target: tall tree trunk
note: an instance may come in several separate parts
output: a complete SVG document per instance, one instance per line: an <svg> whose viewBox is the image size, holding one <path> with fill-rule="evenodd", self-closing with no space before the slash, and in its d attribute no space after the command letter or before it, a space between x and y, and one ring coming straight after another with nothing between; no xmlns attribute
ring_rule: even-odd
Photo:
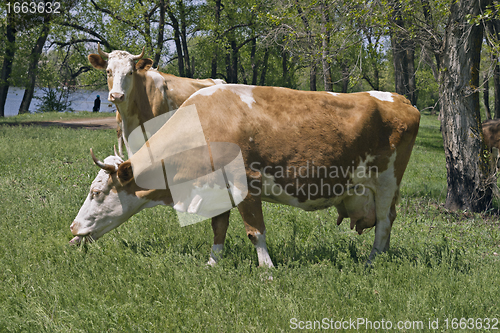
<svg viewBox="0 0 500 333"><path fill-rule="evenodd" d="M186 24L187 26L186 20L187 20L185 12L185 8L184 4L182 0L178 0L178 4L180 15L179 13L180 23L180 29L181 41L184 59L185 71L185 76L192 78L193 76L193 71L191 67L191 63L189 55L189 52L187 44L187 29Z"/></svg>
<svg viewBox="0 0 500 333"><path fill-rule="evenodd" d="M251 84L256 86L257 82L258 70L257 72L258 67L256 61L256 37L254 37L251 42L251 58L252 76Z"/></svg>
<svg viewBox="0 0 500 333"><path fill-rule="evenodd" d="M500 61L497 57L497 63L494 68L494 76L493 74L494 80L494 112L495 118L500 118L500 65L498 65L498 61Z"/></svg>
<svg viewBox="0 0 500 333"><path fill-rule="evenodd" d="M483 82L483 100L485 108L486 117L487 121L488 119L492 119L491 114L491 112L489 104L489 77L488 73L486 73Z"/></svg>
<svg viewBox="0 0 500 333"><path fill-rule="evenodd" d="M12 70L12 65L14 58L15 53L15 49L16 29L13 21L13 13L7 14L7 18L6 33L7 40L5 44L5 51L2 68L0 75L0 117L4 117L6 111L4 110L8 92L9 86L9 80Z"/></svg>
<svg viewBox="0 0 500 333"><path fill-rule="evenodd" d="M326 6L324 2L322 2L321 9L321 30L322 36L322 62L324 83L324 87L325 91L333 91L333 86L331 74L329 54L330 34L328 27L329 22L329 18Z"/></svg>
<svg viewBox="0 0 500 333"><path fill-rule="evenodd" d="M447 194L445 207L452 210L460 210L483 211L488 208L491 203L492 197L492 180L490 176L489 161L483 152L486 148L482 140L479 106L479 74L480 54L482 43L483 29L482 25L470 25L466 20L466 15L470 14L474 17L480 14L480 6L479 1L461 0L451 4L450 15L444 38L444 51L439 58L440 71L439 78L439 90L441 105L440 119L445 151L447 170Z"/></svg>
<svg viewBox="0 0 500 333"><path fill-rule="evenodd" d="M153 68L157 68L159 64L160 59L164 41L165 13L166 10L165 5L165 0L158 0L159 10L160 10L159 17L158 27L157 44L153 61L153 65L152 66Z"/></svg>
<svg viewBox="0 0 500 333"><path fill-rule="evenodd" d="M174 31L174 40L176 47L176 51L178 60L178 64L179 76L184 77L185 77L185 71L184 58L182 49L181 34L180 30L179 23L173 12L171 7L170 6L169 2L167 2L167 6L166 10L169 17L171 21L172 27Z"/></svg>
<svg viewBox="0 0 500 333"><path fill-rule="evenodd" d="M349 74L349 69L348 65L344 63L343 65L342 63L342 88L341 92L343 93L347 93L348 92L349 82L350 81Z"/></svg>
<svg viewBox="0 0 500 333"><path fill-rule="evenodd" d="M282 58L282 76L283 86L286 87L290 87L291 84L290 83L288 60L288 54L286 50L282 50L281 52Z"/></svg>
<svg viewBox="0 0 500 333"><path fill-rule="evenodd" d="M416 85L415 64L415 47L412 42L408 44L411 44L407 48L407 68L406 68L408 80L408 89L407 96L413 106L417 104L418 93Z"/></svg>
<svg viewBox="0 0 500 333"><path fill-rule="evenodd" d="M269 55L269 50L267 47L264 54L264 57L262 67L259 84L260 86L264 86L265 84L265 80L267 72L268 63Z"/></svg>
<svg viewBox="0 0 500 333"><path fill-rule="evenodd" d="M38 63L50 30L50 16L46 16L44 19L44 22L41 28L40 34L31 52L29 59L28 73L27 75L28 81L19 110L19 114L28 113L29 109L34 93L35 86L36 82L36 78L38 67Z"/></svg>
<svg viewBox="0 0 500 333"><path fill-rule="evenodd" d="M317 89L317 81L316 83L317 77L317 67L315 63L313 63L310 68L310 91L316 91Z"/></svg>
<svg viewBox="0 0 500 333"><path fill-rule="evenodd" d="M393 60L395 80L395 89L396 93L403 95L410 99L408 63L408 52L409 44L401 30L404 31L405 27L401 12L403 8L399 2L392 1L391 5L393 9L393 21L396 27L391 30L391 43L393 56Z"/></svg>
<svg viewBox="0 0 500 333"><path fill-rule="evenodd" d="M221 6L221 1L223 0L216 0L215 3L215 21L216 25L215 32L215 41L219 40L219 26L220 22ZM211 66L211 78L216 78L217 76L217 71L218 53L218 49L219 49L217 44L215 44L214 49L214 53L212 57Z"/></svg>

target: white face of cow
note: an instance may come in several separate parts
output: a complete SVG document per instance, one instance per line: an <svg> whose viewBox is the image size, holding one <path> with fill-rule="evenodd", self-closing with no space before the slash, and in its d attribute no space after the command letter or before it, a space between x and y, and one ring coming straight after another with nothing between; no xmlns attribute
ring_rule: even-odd
<svg viewBox="0 0 500 333"><path fill-rule="evenodd" d="M87 57L95 69L106 70L108 86L109 89L108 100L116 104L122 103L128 100L128 97L133 88L134 74L138 69L149 69L152 64L152 59L141 59L144 54L144 47L141 54L137 55L133 55L125 51L116 50L110 53L107 53L101 50L100 45L98 45L98 50L99 54L91 54Z"/></svg>
<svg viewBox="0 0 500 333"><path fill-rule="evenodd" d="M96 163L102 168L93 182L88 195L73 223L71 224L70 229L74 236L70 243L78 245L84 236L90 236L89 240L96 240L106 233L120 225L133 215L147 206L149 200L136 196L137 188L134 181L130 162L124 162L119 156L108 156L103 163L94 159Z"/></svg>
<svg viewBox="0 0 500 333"><path fill-rule="evenodd" d="M135 68L135 64L130 54L123 51L113 51L108 59L108 64L106 70L109 89L108 100L115 103L120 103L124 101L126 96L130 95L133 85L133 76Z"/></svg>

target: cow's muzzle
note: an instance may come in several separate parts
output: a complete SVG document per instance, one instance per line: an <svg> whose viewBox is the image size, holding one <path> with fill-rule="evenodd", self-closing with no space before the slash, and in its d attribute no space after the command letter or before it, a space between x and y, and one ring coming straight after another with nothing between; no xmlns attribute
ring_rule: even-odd
<svg viewBox="0 0 500 333"><path fill-rule="evenodd" d="M125 95L121 93L110 93L109 96L109 101L113 102L114 103L119 103L124 101L125 97Z"/></svg>

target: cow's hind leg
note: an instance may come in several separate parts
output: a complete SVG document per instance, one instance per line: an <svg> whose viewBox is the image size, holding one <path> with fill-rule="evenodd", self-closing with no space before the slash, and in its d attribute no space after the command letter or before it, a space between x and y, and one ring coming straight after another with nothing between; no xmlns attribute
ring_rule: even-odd
<svg viewBox="0 0 500 333"><path fill-rule="evenodd" d="M207 264L212 266L216 264L218 260L222 257L222 253L225 239L229 222L230 211L228 211L212 218L212 227L214 235L214 240L209 260L208 260Z"/></svg>
<svg viewBox="0 0 500 333"><path fill-rule="evenodd" d="M369 261L373 260L375 256L379 253L387 251L389 247L392 224L396 216L395 208L396 200L399 194L399 189L397 180L394 174L394 163L396 159L396 152L390 157L387 170L381 172L378 176L378 184L375 197L376 213L377 220L375 230L375 239L372 250L369 257Z"/></svg>
<svg viewBox="0 0 500 333"><path fill-rule="evenodd" d="M265 227L262 210L262 204L260 196L248 195L246 199L241 202L238 206L239 211L243 219L247 235L250 240L255 246L258 256L259 266L274 267L271 259L269 255L266 243Z"/></svg>

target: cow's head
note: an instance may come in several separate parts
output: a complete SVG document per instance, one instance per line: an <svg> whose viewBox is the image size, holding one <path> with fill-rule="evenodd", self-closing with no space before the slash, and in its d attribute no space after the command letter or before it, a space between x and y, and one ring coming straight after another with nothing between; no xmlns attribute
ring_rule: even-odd
<svg viewBox="0 0 500 333"><path fill-rule="evenodd" d="M121 103L126 100L133 88L134 74L139 70L146 70L150 68L153 63L151 59L142 59L145 49L144 47L140 55L133 55L125 51L116 50L110 53L106 53L100 48L100 44L98 44L98 54L90 54L88 58L93 67L100 70L106 70L107 74L107 79L109 91L108 100L114 103Z"/></svg>
<svg viewBox="0 0 500 333"><path fill-rule="evenodd" d="M140 195L142 189L135 184L134 178L130 161L124 161L117 155L107 157L103 163L96 158L91 149L91 154L95 164L101 168L97 176L92 183L89 193L84 203L70 227L71 232L75 237L69 242L72 244L79 244L84 237L89 236L88 239L92 240L96 240L106 233L120 225L133 215L147 206L150 201Z"/></svg>

